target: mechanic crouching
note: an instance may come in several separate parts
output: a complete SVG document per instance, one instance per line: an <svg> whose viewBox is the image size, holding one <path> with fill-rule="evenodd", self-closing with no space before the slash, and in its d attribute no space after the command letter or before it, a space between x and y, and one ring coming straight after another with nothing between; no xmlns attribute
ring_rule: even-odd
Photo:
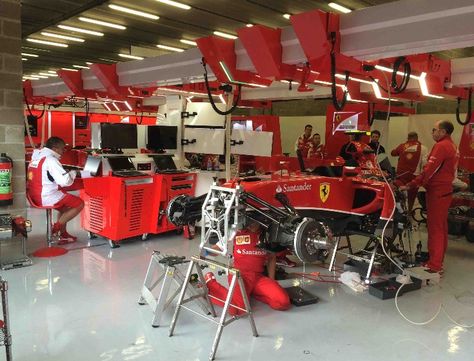
<svg viewBox="0 0 474 361"><path fill-rule="evenodd" d="M288 295L275 279L276 261L276 255L258 247L259 240L261 232L261 226L256 222L249 219L249 224L237 233L234 239L234 247L233 251L234 263L233 267L239 270L244 284L246 293L249 300L251 295L257 300L267 304L272 308L276 310L287 310L290 306L290 300ZM218 298L225 301L228 293L228 289L217 282L213 273L210 272L205 275L206 284L210 295ZM239 285L237 283L231 302L231 304L245 310L245 305ZM244 311L231 306L228 311L232 315L238 315L244 313ZM212 302L219 306L223 306L224 302L211 297ZM263 275L265 264L267 267L268 277ZM217 249L221 249L218 242L214 247ZM228 277L230 283L232 275Z"/></svg>

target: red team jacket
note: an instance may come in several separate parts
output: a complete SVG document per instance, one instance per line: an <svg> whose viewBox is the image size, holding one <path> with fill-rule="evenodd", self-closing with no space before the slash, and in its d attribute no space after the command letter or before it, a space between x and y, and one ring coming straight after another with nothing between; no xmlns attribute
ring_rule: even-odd
<svg viewBox="0 0 474 361"><path fill-rule="evenodd" d="M234 249L233 253L234 259L234 267L243 272L251 272L262 273L267 260L267 251L258 247L259 237L260 233L249 232L248 230L242 230L236 233L234 244Z"/></svg>

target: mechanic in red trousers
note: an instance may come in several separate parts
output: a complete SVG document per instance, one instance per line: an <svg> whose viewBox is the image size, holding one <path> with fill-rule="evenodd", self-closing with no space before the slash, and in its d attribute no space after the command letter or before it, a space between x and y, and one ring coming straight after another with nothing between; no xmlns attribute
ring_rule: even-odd
<svg viewBox="0 0 474 361"><path fill-rule="evenodd" d="M43 206L54 206L58 213L58 219L52 228L52 233L54 237L59 237L59 244L75 242L78 238L68 233L66 227L68 222L78 215L84 207L84 203L81 198L62 191L59 187L66 187L72 185L77 175L76 171L66 171L61 164L59 160L64 152L65 144L64 140L58 137L52 137L47 140L44 148L34 151L28 168L27 181L27 191L29 196L36 205Z"/></svg>
<svg viewBox="0 0 474 361"><path fill-rule="evenodd" d="M407 141L399 145L391 151L391 155L395 157L399 157L396 172L397 178L394 183L397 185L405 185L414 179L421 171L426 162L427 150L418 140L418 134L415 132L408 132ZM414 202L418 191L418 187L413 187L408 190L408 211L412 211Z"/></svg>
<svg viewBox="0 0 474 361"><path fill-rule="evenodd" d="M422 186L426 188L427 221L429 260L426 265L431 270L442 273L444 256L447 248L448 236L448 227L447 223L448 209L451 203L453 190L452 185L458 161L458 153L456 145L452 141L451 137L454 127L452 123L444 120L436 122L432 132L432 136L436 143L429 154L427 163L420 174L406 185L399 188L401 190L407 190L413 188Z"/></svg>
<svg viewBox="0 0 474 361"><path fill-rule="evenodd" d="M276 265L275 255L270 253L263 249L256 247L259 241L260 231L260 226L257 222L251 221L249 225L237 233L234 239L234 248L233 252L234 260L234 268L239 269L245 288L248 298L251 295L258 300L267 304L272 308L276 310L287 310L290 306L290 302L289 297L285 290L274 280ZM228 289L217 282L213 273L210 272L205 275L206 284L210 295L225 301L228 293ZM245 306L239 285L237 283L230 303L245 310ZM232 315L238 315L244 312L231 306L228 311ZM215 299L211 297L212 302L219 306L223 306L224 302ZM268 277L263 275L265 265L267 263ZM228 277L230 283L232 275Z"/></svg>

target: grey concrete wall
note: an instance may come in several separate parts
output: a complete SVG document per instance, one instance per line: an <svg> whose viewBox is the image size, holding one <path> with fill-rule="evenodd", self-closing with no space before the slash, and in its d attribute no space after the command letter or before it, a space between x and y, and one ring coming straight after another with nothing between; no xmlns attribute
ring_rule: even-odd
<svg viewBox="0 0 474 361"><path fill-rule="evenodd" d="M20 0L0 0L0 152L8 154L14 161L13 177L12 181L14 192L14 205L7 207L0 207L0 213L6 213L26 215L25 180L24 124L23 118L21 40L21 9Z"/></svg>

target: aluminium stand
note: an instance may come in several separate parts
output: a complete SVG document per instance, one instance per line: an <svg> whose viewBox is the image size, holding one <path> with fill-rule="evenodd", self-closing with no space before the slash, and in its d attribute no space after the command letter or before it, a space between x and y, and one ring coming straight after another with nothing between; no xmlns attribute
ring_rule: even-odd
<svg viewBox="0 0 474 361"><path fill-rule="evenodd" d="M173 318L170 326L169 337L173 336L174 331L179 315L181 309L185 309L212 322L218 326L211 350L209 360L214 360L215 356L220 340L222 334L223 328L238 319L243 317L248 316L253 336L258 337L257 331L243 281L238 270L227 265L196 256L192 256L180 294ZM219 300L224 302L224 307L218 322L212 318L202 314L184 305L199 298L204 298L209 306L213 317L217 317L215 311L211 303L208 291L201 268L201 264L221 269L227 274L232 276L227 296L225 300ZM201 293L185 299L185 295L194 267L198 275L199 279L203 286ZM231 301L237 284L238 284L244 300L245 310L231 304ZM244 312L243 314L227 319L227 315L230 305Z"/></svg>
<svg viewBox="0 0 474 361"><path fill-rule="evenodd" d="M1 299L2 307L3 321L0 320L0 346L5 346L6 358L7 361L12 361L12 340L10 330L8 303L7 290L8 292L8 282L3 280L0 276L0 287Z"/></svg>
<svg viewBox="0 0 474 361"><path fill-rule="evenodd" d="M162 255L159 251L154 251L151 258L141 292L138 302L141 305L147 304L152 308L154 315L152 321L152 327L159 327L162 316L164 311L176 297L180 291L185 281L185 276L177 266L190 262L183 257ZM172 283L176 284L177 288L172 295L168 298ZM209 313L207 306L204 302L200 302L200 306L204 312ZM197 293L194 287L190 287L188 291L192 296ZM160 285L158 297L153 294L154 289Z"/></svg>

